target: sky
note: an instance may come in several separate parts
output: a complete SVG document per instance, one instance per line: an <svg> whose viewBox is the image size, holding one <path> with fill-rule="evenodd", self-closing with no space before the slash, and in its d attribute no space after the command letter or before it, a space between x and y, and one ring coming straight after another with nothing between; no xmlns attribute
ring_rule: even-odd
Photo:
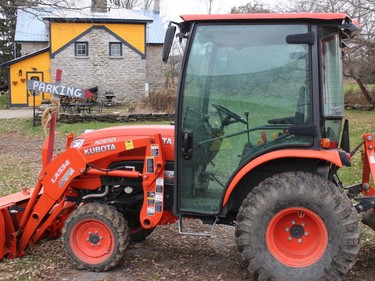
<svg viewBox="0 0 375 281"><path fill-rule="evenodd" d="M209 0L160 0L160 11L163 22L167 23L172 20L173 21L181 21L180 15L187 14L207 14L209 7ZM252 1L253 0L213 0L213 5L211 13L229 13L232 7L236 6L236 7L244 5ZM84 7L90 7L92 0L64 0L74 4L75 6ZM286 0L255 0L259 3L263 3L272 7L273 4L279 3Z"/></svg>
<svg viewBox="0 0 375 281"><path fill-rule="evenodd" d="M179 21L181 20L179 16L183 14L208 13L208 0L160 0L161 10L161 15L164 21L174 20L175 21ZM250 0L214 0L213 3L212 13L229 13L231 8L234 6L242 6L252 1ZM264 3L270 5L281 1L273 0L258 0L259 3Z"/></svg>

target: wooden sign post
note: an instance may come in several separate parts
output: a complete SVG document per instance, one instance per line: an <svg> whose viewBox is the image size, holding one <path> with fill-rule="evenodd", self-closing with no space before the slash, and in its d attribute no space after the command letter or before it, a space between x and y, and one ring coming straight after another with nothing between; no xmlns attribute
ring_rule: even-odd
<svg viewBox="0 0 375 281"><path fill-rule="evenodd" d="M56 97L61 96L65 96L78 99L85 99L93 97L93 94L89 90L85 89L78 88L71 86L65 86L60 84L61 80L62 71L59 69L57 69L56 74L56 81L54 84L36 80L27 80L26 88L32 92L34 96L34 120L33 124L35 127L35 95L39 95L40 92L49 93Z"/></svg>

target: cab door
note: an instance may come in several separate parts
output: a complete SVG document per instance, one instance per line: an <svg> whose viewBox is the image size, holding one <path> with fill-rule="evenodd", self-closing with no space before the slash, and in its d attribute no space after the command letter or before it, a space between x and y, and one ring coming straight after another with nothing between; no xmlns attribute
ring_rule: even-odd
<svg viewBox="0 0 375 281"><path fill-rule="evenodd" d="M26 90L27 100L29 106L33 106L35 100L35 105L38 106L40 105L42 101L45 97L45 93L43 92L38 92L30 90ZM44 81L44 73L42 72L27 72L26 74L26 78L27 80L31 80Z"/></svg>
<svg viewBox="0 0 375 281"><path fill-rule="evenodd" d="M191 32L184 59L179 90L176 130L176 179L177 211L181 214L219 215L222 211L224 195L234 175L245 165L260 156L269 152L290 147L313 146L313 137L309 135L287 133L290 126L303 125L311 123L309 53L310 47L306 44L289 44L286 39L289 34L300 34L308 32L307 24L285 25L276 24L252 25L244 25L218 24L214 25L198 24Z"/></svg>
<svg viewBox="0 0 375 281"><path fill-rule="evenodd" d="M226 95L223 91L226 81L222 80L225 74L228 56L228 50L217 45L203 37L214 34L203 27L198 29L190 50L186 52L190 53L184 72L181 88L177 135L178 140L177 161L177 175L178 213L183 214L217 215L221 212L223 196L229 179L238 166L242 149L247 137L243 134L230 140L223 137L228 134L246 129L246 120L241 106L242 102L230 95Z"/></svg>

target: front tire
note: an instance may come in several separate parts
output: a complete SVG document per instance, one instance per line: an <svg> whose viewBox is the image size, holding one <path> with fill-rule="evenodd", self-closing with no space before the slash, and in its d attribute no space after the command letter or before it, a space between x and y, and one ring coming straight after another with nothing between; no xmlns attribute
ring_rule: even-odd
<svg viewBox="0 0 375 281"><path fill-rule="evenodd" d="M121 214L114 207L96 203L91 203L79 207L69 216L64 225L62 232L63 245L67 254L79 269L87 269L93 271L108 271L117 265L121 260L125 254L126 249L129 243L129 233L127 223Z"/></svg>
<svg viewBox="0 0 375 281"><path fill-rule="evenodd" d="M320 176L301 172L296 173L291 172L279 174L265 180L250 193L244 201L237 216L236 241L238 249L243 259L247 262L250 273L260 280L282 280L286 281L301 280L340 280L353 265L359 250L360 232L358 217L350 201L340 188Z"/></svg>

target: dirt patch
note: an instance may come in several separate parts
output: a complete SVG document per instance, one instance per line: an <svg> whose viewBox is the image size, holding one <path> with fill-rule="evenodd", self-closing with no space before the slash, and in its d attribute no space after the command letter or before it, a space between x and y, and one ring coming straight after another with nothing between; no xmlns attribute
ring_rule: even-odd
<svg viewBox="0 0 375 281"><path fill-rule="evenodd" d="M114 281L121 280L209 280L253 280L247 273L246 266L240 258L235 246L234 233L234 228L230 226L218 225L213 238L184 236L178 234L177 224L157 227L155 231L142 243L134 243L130 245L124 260L119 267L109 272L103 273L95 273L77 270L66 256L60 239L40 241L28 249L24 257L12 260L4 260L0 262L0 280L54 280L58 281L83 280L91 281L98 280ZM40 170L40 164L41 158L40 149L42 142L42 137L28 137L15 133L1 136L0 153L3 157L0 167L0 173L12 170L12 178L3 179L0 183L0 191L10 193L10 188L19 189L34 182ZM363 246L357 263L344 280L349 281L359 280L366 281L372 280L375 273L375 236L374 232L364 227ZM206 226L197 221L187 221L186 226L201 232ZM64 147L64 138L57 140L57 147Z"/></svg>

